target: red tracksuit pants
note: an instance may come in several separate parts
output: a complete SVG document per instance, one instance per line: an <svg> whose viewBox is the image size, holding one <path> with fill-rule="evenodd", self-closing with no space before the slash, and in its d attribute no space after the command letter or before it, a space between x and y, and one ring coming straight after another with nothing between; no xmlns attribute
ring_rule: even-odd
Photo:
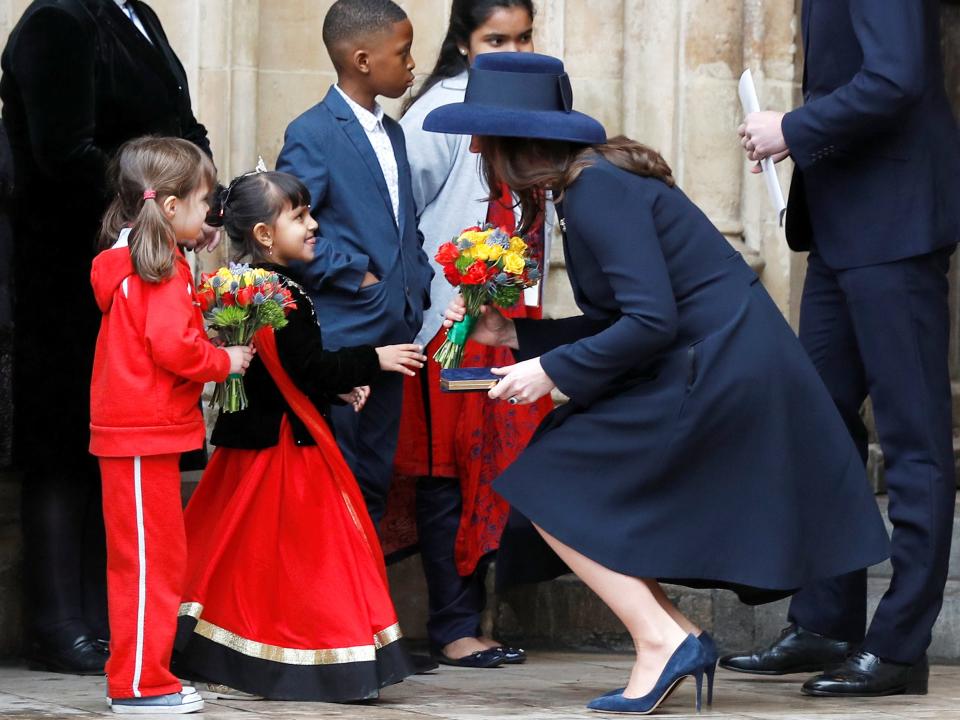
<svg viewBox="0 0 960 720"><path fill-rule="evenodd" d="M150 697L180 691L182 686L169 668L186 569L186 543L180 491L179 454L112 458L100 457L107 550L108 607L111 637L109 659L106 666L110 698Z"/></svg>

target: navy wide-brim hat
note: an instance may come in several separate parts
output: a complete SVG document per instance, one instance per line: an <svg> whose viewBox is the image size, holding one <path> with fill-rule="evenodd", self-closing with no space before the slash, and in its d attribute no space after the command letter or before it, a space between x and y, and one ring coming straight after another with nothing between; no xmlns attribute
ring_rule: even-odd
<svg viewBox="0 0 960 720"><path fill-rule="evenodd" d="M591 116L572 110L572 89L562 61L551 56L520 52L478 54L470 71L464 102L434 108L424 119L423 130L453 134L531 138L566 141L585 144L600 144L606 142L606 134L602 125Z"/></svg>

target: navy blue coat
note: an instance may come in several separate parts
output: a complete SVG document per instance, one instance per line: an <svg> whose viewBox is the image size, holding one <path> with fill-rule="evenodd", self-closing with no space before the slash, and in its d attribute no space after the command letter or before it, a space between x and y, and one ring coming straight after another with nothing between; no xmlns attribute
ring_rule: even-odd
<svg viewBox="0 0 960 720"><path fill-rule="evenodd" d="M794 250L808 250L813 242L829 267L836 269L865 266L921 255L960 241L960 135L945 92L939 40L939 0L804 0L802 18L805 58L803 85L805 105L785 115L782 130L796 166L787 213L787 240Z"/></svg>
<svg viewBox="0 0 960 720"><path fill-rule="evenodd" d="M357 117L333 86L322 101L294 120L287 128L284 145L277 161L277 169L299 177L311 192L312 215L319 224L314 260L300 272L314 302L326 344L331 349L366 344L376 346L413 341L422 324L423 310L429 306L429 287L433 272L422 248L422 237L418 232L403 130L398 123L384 115L383 124L391 140L399 170L399 226L394 217L389 192L375 153ZM380 278L380 282L361 289L362 278L368 271Z"/></svg>
<svg viewBox="0 0 960 720"><path fill-rule="evenodd" d="M799 342L753 272L695 205L679 190L597 160L566 191L557 209L565 224L564 252L575 299L584 316L559 320L516 320L520 358L539 356L544 369L571 401L547 417L530 445L494 484L515 509L563 542L609 568L634 576L668 579L692 585L767 590L769 598L783 595L816 578L829 577L881 562L888 554L888 539L858 453L832 401ZM505 583L543 578L542 565L504 557L504 567L519 571ZM501 550L531 551L506 539Z"/></svg>

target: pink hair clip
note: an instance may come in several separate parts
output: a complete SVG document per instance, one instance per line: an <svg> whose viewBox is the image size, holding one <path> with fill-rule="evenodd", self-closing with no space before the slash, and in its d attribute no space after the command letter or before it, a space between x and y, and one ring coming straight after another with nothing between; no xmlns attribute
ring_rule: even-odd
<svg viewBox="0 0 960 720"><path fill-rule="evenodd" d="M143 200L152 200L156 199L157 194L155 190L151 189L146 189L143 194Z"/></svg>

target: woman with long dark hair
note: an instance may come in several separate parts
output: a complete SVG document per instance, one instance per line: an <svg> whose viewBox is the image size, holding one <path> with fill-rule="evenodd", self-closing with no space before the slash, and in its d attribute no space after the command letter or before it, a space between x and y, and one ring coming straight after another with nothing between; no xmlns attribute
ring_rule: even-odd
<svg viewBox="0 0 960 720"><path fill-rule="evenodd" d="M525 661L525 653L481 634L480 619L485 603L484 575L490 558L498 546L509 506L491 490L492 481L514 460L553 405L548 396L520 408L492 402L481 394L456 395L440 393L438 364L431 360L423 373L406 381L402 422L395 469L400 476L415 478L417 530L429 597L428 633L433 656L441 663L473 667L489 667ZM401 122L405 132L419 224L427 254L432 258L438 247L468 227L488 222L514 232L518 221L514 199L506 187L490 200L475 155L469 151L470 137L439 136L422 130L423 117L435 107L464 100L468 68L479 55L495 51L532 52L534 9L532 0L453 0L449 27L434 68L407 106ZM431 286L432 311L427 314L416 342L427 348L426 355L431 358L444 339L442 312L456 292L438 270ZM526 243L544 265L553 212L542 207L526 227ZM465 366L499 366L511 362L509 351L470 343L466 346ZM540 317L540 288L533 288L509 314L516 317Z"/></svg>
<svg viewBox="0 0 960 720"><path fill-rule="evenodd" d="M560 61L545 56L500 54L481 56L472 68L466 102L435 109L425 120L425 130L473 135L491 189L506 183L521 198L524 226L535 216L545 188L554 192L574 298L584 315L555 320L510 319L487 307L472 335L477 342L512 348L520 363L494 371L503 377L489 396L519 405L534 402L557 387L571 399L544 421L528 447L495 483L495 489L532 523L547 545L623 620L635 643L637 658L626 687L594 699L591 710L648 714L687 676L696 678L698 708L703 674L711 685L717 655L696 626L665 597L659 582L731 589L752 604L784 597L814 579L843 574L884 560L889 543L858 453L834 405L798 341L750 267L678 187L667 163L653 150L626 138L608 140L600 123L572 109L571 86ZM514 562L515 580L543 578L539 563ZM457 299L447 311L448 321L462 318L463 302Z"/></svg>

